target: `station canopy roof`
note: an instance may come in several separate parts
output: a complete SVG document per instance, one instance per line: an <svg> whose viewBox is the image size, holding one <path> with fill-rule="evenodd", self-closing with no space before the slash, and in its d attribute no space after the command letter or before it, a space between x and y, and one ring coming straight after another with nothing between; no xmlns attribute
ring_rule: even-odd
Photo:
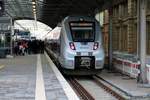
<svg viewBox="0 0 150 100"><path fill-rule="evenodd" d="M125 1L125 0L4 0L5 2L5 10L7 14L10 14L8 15L14 18L12 19L24 19L28 18L34 19L33 8L32 1L36 1L36 12L37 20L41 21L46 24L50 26L50 27L54 27L65 17L69 15L85 15L94 16L96 12L104 9L110 7L113 3L115 1L115 3Z"/></svg>
<svg viewBox="0 0 150 100"><path fill-rule="evenodd" d="M33 19L34 17L33 11L33 7L32 0L4 0L5 4L5 10L7 14L15 19ZM38 0L36 4L37 14L37 19L40 19L41 17L42 12L43 0Z"/></svg>

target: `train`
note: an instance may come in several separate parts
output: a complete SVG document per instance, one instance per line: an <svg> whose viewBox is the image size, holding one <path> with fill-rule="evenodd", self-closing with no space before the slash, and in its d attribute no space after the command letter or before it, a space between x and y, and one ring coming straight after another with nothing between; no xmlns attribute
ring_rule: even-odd
<svg viewBox="0 0 150 100"><path fill-rule="evenodd" d="M102 34L99 22L94 18L93 17L83 16L68 16L62 21L59 27L57 27L53 30L52 30L47 38L46 50L51 53L56 60L60 63L61 69L62 70L64 74L73 75L93 75L99 73L103 69L104 65L104 57L105 57L102 40Z"/></svg>

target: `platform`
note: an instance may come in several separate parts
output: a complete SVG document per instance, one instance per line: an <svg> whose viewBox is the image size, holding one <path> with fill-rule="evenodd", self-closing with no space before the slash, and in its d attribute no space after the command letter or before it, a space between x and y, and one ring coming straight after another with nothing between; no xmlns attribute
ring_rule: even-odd
<svg viewBox="0 0 150 100"><path fill-rule="evenodd" d="M45 54L42 55L38 54L37 55L33 55L19 56L13 58L1 59L0 60L0 100L78 100L78 98L71 88L65 80L61 75L54 64L50 61L52 60L50 58L49 60Z"/></svg>
<svg viewBox="0 0 150 100"><path fill-rule="evenodd" d="M145 85L139 84L137 83L137 79L131 78L127 76L120 73L114 72L110 72L106 70L102 70L104 71L100 74L98 75L101 77L106 81L109 83L113 85L125 93L132 98L135 98L130 100L150 100L150 85Z"/></svg>

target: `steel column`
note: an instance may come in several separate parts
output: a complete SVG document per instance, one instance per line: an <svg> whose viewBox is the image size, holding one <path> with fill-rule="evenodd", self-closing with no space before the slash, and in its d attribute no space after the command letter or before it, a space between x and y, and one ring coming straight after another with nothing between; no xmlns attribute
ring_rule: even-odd
<svg viewBox="0 0 150 100"><path fill-rule="evenodd" d="M12 37L14 34L14 28L12 18L11 19L11 28L10 41L10 48L11 46L10 50L10 54L13 55L13 41Z"/></svg>
<svg viewBox="0 0 150 100"><path fill-rule="evenodd" d="M139 36L139 55L141 64L140 71L140 83L146 83L146 63L145 65L146 59L146 0L138 0L138 29L137 27L138 31L137 29Z"/></svg>
<svg viewBox="0 0 150 100"><path fill-rule="evenodd" d="M112 8L110 8L109 11L109 43L108 41L109 45L109 68L111 71L112 67L112 61L113 57L111 56L113 56L112 43Z"/></svg>

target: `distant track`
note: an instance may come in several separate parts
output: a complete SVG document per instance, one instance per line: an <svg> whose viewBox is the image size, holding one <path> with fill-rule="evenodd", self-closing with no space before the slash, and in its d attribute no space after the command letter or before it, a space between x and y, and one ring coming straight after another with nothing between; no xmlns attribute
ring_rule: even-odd
<svg viewBox="0 0 150 100"><path fill-rule="evenodd" d="M119 100L126 100L123 96L111 89L111 87L109 87L102 82L103 81L105 80L103 79L99 76L95 75L96 76L93 76L94 81L95 79L95 83L96 81L98 85L110 94ZM113 87L113 86L112 85L112 87Z"/></svg>

